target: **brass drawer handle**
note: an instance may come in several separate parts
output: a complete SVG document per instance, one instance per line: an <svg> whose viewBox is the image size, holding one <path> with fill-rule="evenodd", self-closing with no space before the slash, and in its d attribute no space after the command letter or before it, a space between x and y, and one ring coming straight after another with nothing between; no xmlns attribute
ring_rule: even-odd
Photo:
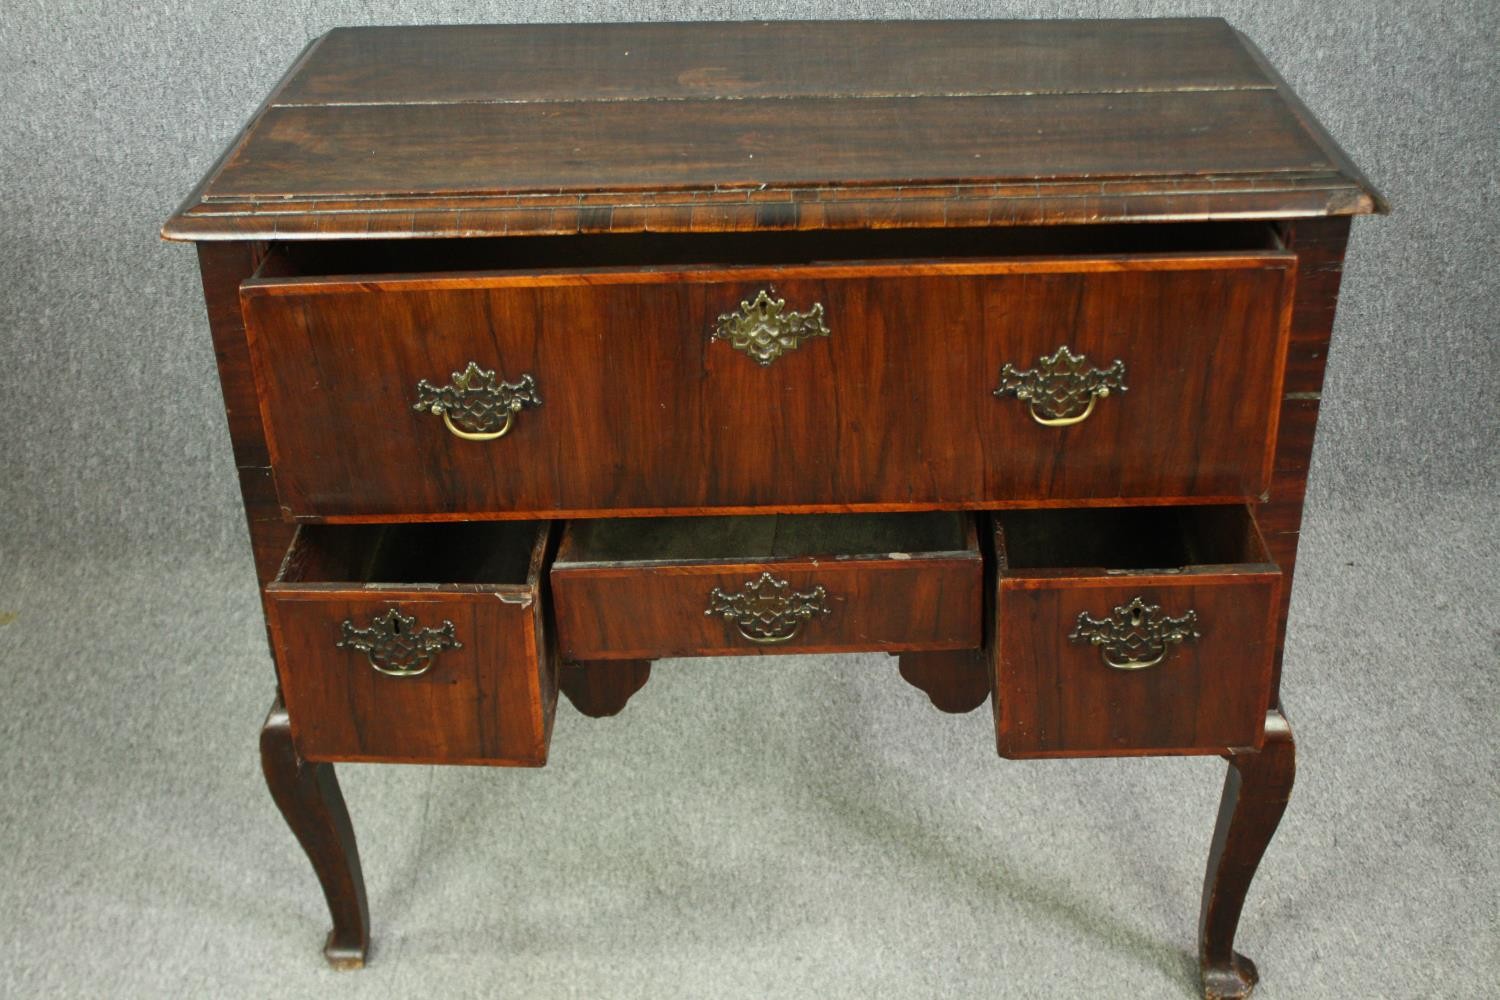
<svg viewBox="0 0 1500 1000"><path fill-rule="evenodd" d="M1088 612L1080 612L1074 632L1069 635L1070 642L1098 646L1105 665L1118 670L1140 670L1156 666L1164 660L1172 645L1197 642L1197 613L1191 609L1176 617L1164 615L1159 605L1149 605L1138 595L1125 605L1116 606L1110 616L1102 619L1093 618Z"/></svg>
<svg viewBox="0 0 1500 1000"><path fill-rule="evenodd" d="M728 340L731 347L746 354L763 366L768 366L783 354L796 349L810 337L830 337L830 331L823 321L824 310L821 303L816 303L807 311L786 310L785 299L772 299L769 290L762 289L753 301L742 301L738 311L719 315L710 341Z"/></svg>
<svg viewBox="0 0 1500 1000"><path fill-rule="evenodd" d="M502 437L511 430L515 416L523 407L540 405L533 376L525 373L514 383L498 379L496 372L483 369L471 360L463 372L453 372L450 384L438 387L424 379L417 383L417 400L412 410L440 415L445 426L455 437L470 441L491 441Z"/></svg>
<svg viewBox="0 0 1500 1000"><path fill-rule="evenodd" d="M1005 364L1000 374L1000 386L993 391L996 397L1012 396L1028 403L1031 416L1038 424L1048 427L1064 427L1081 423L1093 413L1098 399L1108 396L1112 390L1126 391L1124 363L1117 358L1107 369L1086 366L1086 356L1073 354L1066 345L1061 345L1052 356L1043 356L1033 369L1019 370L1011 363Z"/></svg>
<svg viewBox="0 0 1500 1000"><path fill-rule="evenodd" d="M417 628L417 618L403 615L395 608L391 608L387 613L374 617L366 628L357 628L352 620L346 618L340 625L341 636L336 648L364 651L372 668L382 674L402 678L420 676L430 669L439 653L446 649L462 649L462 643L455 638L453 622L445 620L438 628L429 627Z"/></svg>
<svg viewBox="0 0 1500 1000"><path fill-rule="evenodd" d="M791 591L789 581L775 579L770 572L763 572L758 580L747 582L739 592L727 593L717 586L712 590L706 615L717 615L735 624L742 637L757 644L778 644L790 641L798 635L806 621L819 614L829 614L825 588L819 585L808 591Z"/></svg>

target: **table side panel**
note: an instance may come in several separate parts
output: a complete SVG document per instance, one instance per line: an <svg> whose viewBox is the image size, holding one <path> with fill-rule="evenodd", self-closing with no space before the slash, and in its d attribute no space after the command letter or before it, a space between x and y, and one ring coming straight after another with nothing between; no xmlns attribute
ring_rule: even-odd
<svg viewBox="0 0 1500 1000"><path fill-rule="evenodd" d="M1293 298L1291 326L1277 442L1268 501L1257 506L1256 515L1273 558L1282 569L1285 580L1280 597L1271 708L1280 708L1279 688L1302 517L1328 353L1330 349L1351 219L1299 219L1282 225L1283 243L1298 255L1299 263Z"/></svg>

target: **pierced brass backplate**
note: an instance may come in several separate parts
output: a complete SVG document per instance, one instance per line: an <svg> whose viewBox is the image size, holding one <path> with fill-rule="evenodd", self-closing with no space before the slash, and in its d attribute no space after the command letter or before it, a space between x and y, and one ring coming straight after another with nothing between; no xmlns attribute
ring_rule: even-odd
<svg viewBox="0 0 1500 1000"><path fill-rule="evenodd" d="M1080 612L1074 632L1067 637L1075 644L1087 643L1098 647L1105 663L1114 669L1125 670L1145 669L1161 663L1172 645L1195 642L1200 636L1196 630L1197 616L1193 609L1175 617L1165 615L1159 605L1146 604L1138 595L1125 605L1116 606L1110 616L1099 620L1084 612Z"/></svg>
<svg viewBox="0 0 1500 1000"><path fill-rule="evenodd" d="M763 366L768 366L783 354L798 348L802 342L812 337L829 337L830 331L823 321L824 310L820 302L805 311L786 310L785 299L773 299L768 290L762 289L753 301L742 301L737 312L726 313L719 316L711 340L727 340L733 348L746 354Z"/></svg>
<svg viewBox="0 0 1500 1000"><path fill-rule="evenodd" d="M1043 356L1034 369L1020 370L1010 363L1005 364L1000 374L1000 386L993 392L998 398L1010 395L1029 404L1031 417L1042 426L1060 427L1080 423L1091 415L1098 399L1109 396L1111 390L1126 391L1124 363L1117 358L1106 370L1087 366L1087 356L1075 354L1064 344L1052 356Z"/></svg>
<svg viewBox="0 0 1500 1000"><path fill-rule="evenodd" d="M726 593L718 586L712 590L706 615L717 615L736 624L741 635L749 641L762 644L775 644L789 641L797 636L805 622L814 616L828 614L825 587L817 586L807 591L791 591L789 581L775 579L770 572L763 572L758 580L750 581L737 593Z"/></svg>
<svg viewBox="0 0 1500 1000"><path fill-rule="evenodd" d="M415 677L427 672L440 652L446 649L460 649L463 645L455 638L453 622L445 620L439 627L418 627L416 618L403 615L394 607L384 614L374 617L366 628L357 628L352 620L346 618L340 625L341 638L336 644L337 648L357 650L365 653L371 666L380 673L395 677Z"/></svg>
<svg viewBox="0 0 1500 1000"><path fill-rule="evenodd" d="M524 407L541 405L533 376L525 373L514 383L498 379L495 372L482 368L471 360L463 371L452 373L450 384L438 388L423 378L417 385L417 400L412 410L441 416L448 430L461 439L479 441L496 440L510 431L516 414Z"/></svg>

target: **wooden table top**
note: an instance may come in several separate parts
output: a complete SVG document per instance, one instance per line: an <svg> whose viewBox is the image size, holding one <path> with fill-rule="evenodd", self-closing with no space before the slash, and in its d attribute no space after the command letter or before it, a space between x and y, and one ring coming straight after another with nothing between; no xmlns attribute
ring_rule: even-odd
<svg viewBox="0 0 1500 1000"><path fill-rule="evenodd" d="M221 160L163 229L168 239L226 239L515 235L617 232L1024 224L1340 215L1384 210L1380 197L1245 38L1219 18L1107 21L761 22L367 28L336 29L313 42Z"/></svg>

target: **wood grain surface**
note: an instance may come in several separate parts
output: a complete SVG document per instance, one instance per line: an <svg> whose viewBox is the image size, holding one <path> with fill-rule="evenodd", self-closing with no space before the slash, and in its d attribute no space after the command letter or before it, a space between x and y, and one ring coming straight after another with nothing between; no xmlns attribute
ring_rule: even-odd
<svg viewBox="0 0 1500 1000"><path fill-rule="evenodd" d="M1380 198L1246 41L1219 18L1120 21L826 22L338 29L318 40L163 232L172 238L553 234L589 231L712 231L1211 218L1224 213L1324 215L1379 211Z"/></svg>
<svg viewBox="0 0 1500 1000"><path fill-rule="evenodd" d="M673 557L604 560L565 537L550 575L561 657L570 661L642 660L673 656L749 655L827 652L971 649L979 646L982 627L982 561L972 519L955 515L881 516L885 546L866 553L839 552L834 544L819 550L816 535L794 550L774 545L777 518L729 519L676 519L664 523L701 539L709 521L745 520L765 523L767 543L759 553L725 555L725 534L708 533L719 545L666 544ZM763 573L801 593L824 587L826 614L814 614L789 642L761 645L746 638L733 621L708 613L715 588L732 595L759 581ZM920 538L933 518L953 521L957 545L928 549ZM862 519L857 515L799 520L836 522ZM850 530L843 525L830 524L829 535ZM587 526L569 525L568 532L587 530Z"/></svg>
<svg viewBox="0 0 1500 1000"><path fill-rule="evenodd" d="M294 517L341 520L413 516L492 517L690 510L978 507L996 503L1161 502L1255 497L1268 482L1294 258L1283 250L804 266L268 279L245 285L245 312L282 507ZM1093 416L1074 427L1039 427L1022 401L994 396L1005 363L1026 369L1065 344L1100 368L1122 359L1129 389L1100 401ZM485 444L457 439L430 413L412 411L419 380L442 384L472 361L510 380L532 374L542 405L522 409L509 436ZM711 335L719 315L733 312L763 289L803 312L820 303L829 331L764 366Z"/></svg>
<svg viewBox="0 0 1500 1000"><path fill-rule="evenodd" d="M1047 515L995 519L998 583L994 640L995 710L1000 753L1009 757L1085 756L1179 753L1223 753L1229 748L1259 746L1275 650L1275 625L1281 578L1244 508L1207 519L1207 526L1222 537L1195 540L1184 536L1200 512L1161 512L1167 523L1180 523L1182 533L1146 538L1087 540L1089 548L1107 551L1112 543L1120 546L1120 559L1101 558L1097 567L1060 555L1057 566L1039 565L1035 555L1019 566L1008 556L1025 542L1015 533L1045 521ZM1101 620L1138 597L1172 617L1195 611L1199 639L1170 647L1160 665L1138 670L1118 670L1107 665L1096 646L1069 641L1082 612ZM1130 531L1133 521L1122 519L1121 530Z"/></svg>
<svg viewBox="0 0 1500 1000"><path fill-rule="evenodd" d="M923 96L1177 90L1275 89L1222 20L1181 18L1077 21L798 21L643 24L513 25L339 28L325 36L313 61L303 65L274 98L279 106L358 104L768 98L807 96Z"/></svg>
<svg viewBox="0 0 1500 1000"><path fill-rule="evenodd" d="M361 529L302 528L279 578L264 589L283 691L298 752L306 760L544 765L556 702L556 678L541 577L549 536L543 525L516 581L435 583L371 580L346 572L343 579L328 579L326 569L347 564L343 555L297 549L338 548L339 538ZM362 652L337 647L345 619L362 628L392 608L416 620L415 628L436 627L451 620L460 648L441 650L426 674L395 678L376 672ZM440 555L426 549L417 558L438 560Z"/></svg>
<svg viewBox="0 0 1500 1000"><path fill-rule="evenodd" d="M1269 709L1278 710L1284 641L1317 420L1321 404L1325 370L1330 349L1350 225L1350 219L1295 220L1282 225L1284 242L1299 258L1272 480L1266 502L1258 505L1256 513L1272 557L1282 569L1286 581L1280 600L1276 660Z"/></svg>

